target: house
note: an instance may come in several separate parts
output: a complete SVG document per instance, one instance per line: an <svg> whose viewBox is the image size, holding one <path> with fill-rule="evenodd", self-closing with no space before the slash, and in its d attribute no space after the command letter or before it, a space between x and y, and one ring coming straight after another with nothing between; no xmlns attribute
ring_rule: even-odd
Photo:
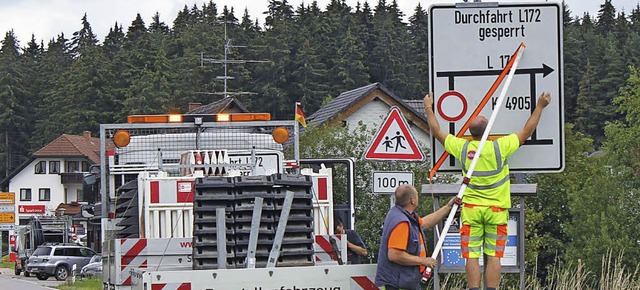
<svg viewBox="0 0 640 290"><path fill-rule="evenodd" d="M430 148L431 140L429 127L424 111L422 100L403 100L398 97L383 85L379 83L375 83L342 93L308 117L306 121L311 126L332 126L339 125L346 126L351 130L356 129L360 120L370 128L378 129L392 106L398 107L409 125L410 129L418 142Z"/></svg>
<svg viewBox="0 0 640 290"><path fill-rule="evenodd" d="M206 114L229 113L248 113L249 111L240 101L233 97L227 97L203 106L201 103L189 103L189 108L187 114Z"/></svg>
<svg viewBox="0 0 640 290"><path fill-rule="evenodd" d="M36 152L25 162L0 183L2 188L15 193L15 224L27 224L30 218L35 215L44 215L65 214L72 215L78 213L79 204L95 201L95 197L83 192L83 181L84 173L89 172L90 166L100 162L100 143L99 138L92 137L90 132L86 131L80 136L63 134Z"/></svg>

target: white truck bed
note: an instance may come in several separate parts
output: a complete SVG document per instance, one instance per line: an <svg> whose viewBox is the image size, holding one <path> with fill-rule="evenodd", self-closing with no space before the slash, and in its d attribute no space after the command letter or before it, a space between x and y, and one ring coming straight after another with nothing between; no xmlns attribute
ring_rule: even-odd
<svg viewBox="0 0 640 290"><path fill-rule="evenodd" d="M374 284L376 264L365 264L363 265L322 266L271 268L241 269L202 270L184 271L149 271L145 272L138 270L132 270L132 290L223 290L271 290L275 289L284 290L333 290L378 289Z"/></svg>

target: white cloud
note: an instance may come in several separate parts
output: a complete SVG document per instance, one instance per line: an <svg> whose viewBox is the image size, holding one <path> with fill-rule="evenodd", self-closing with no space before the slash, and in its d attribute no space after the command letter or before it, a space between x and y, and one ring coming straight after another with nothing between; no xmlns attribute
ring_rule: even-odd
<svg viewBox="0 0 640 290"><path fill-rule="evenodd" d="M186 5L190 9L195 3L199 7L210 0L56 0L0 0L0 33L5 33L12 28L23 47L31 38L31 34L35 34L37 40L44 40L45 42L63 32L68 39L73 33L81 28L81 19L85 12L93 30L97 35L99 40L102 40L116 21L126 29L136 17L136 13L140 13L145 23L149 24L156 11L160 13L160 20L171 26L178 12ZM244 14L244 8L248 9L252 19L258 18L263 23L263 13L267 8L268 0L212 0L217 4L219 13L225 5L234 7L235 15L239 18ZM566 0L573 15L581 16L584 12L588 12L595 17L604 0ZM405 16L410 16L419 2L426 9L434 3L453 3L462 1L450 0L397 0L398 5ZM611 0L619 12L623 10L628 14L638 5L638 0ZM318 4L323 10L331 0L318 0ZM295 8L303 2L302 0L289 0L290 4ZM346 0L347 4L354 8L358 0ZM379 0L369 0L370 5L374 7ZM523 0L505 0L500 3L511 2L523 2ZM309 4L314 0L305 0L304 3ZM536 0L525 0L530 1L541 2ZM386 1L390 4L392 0Z"/></svg>

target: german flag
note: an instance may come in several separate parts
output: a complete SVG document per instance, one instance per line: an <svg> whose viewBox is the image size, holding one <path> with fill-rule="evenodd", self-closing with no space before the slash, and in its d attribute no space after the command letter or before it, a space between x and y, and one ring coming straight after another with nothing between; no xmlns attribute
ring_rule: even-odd
<svg viewBox="0 0 640 290"><path fill-rule="evenodd" d="M300 106L300 103L296 103L295 118L296 122L297 121L305 128L307 127L304 114Z"/></svg>

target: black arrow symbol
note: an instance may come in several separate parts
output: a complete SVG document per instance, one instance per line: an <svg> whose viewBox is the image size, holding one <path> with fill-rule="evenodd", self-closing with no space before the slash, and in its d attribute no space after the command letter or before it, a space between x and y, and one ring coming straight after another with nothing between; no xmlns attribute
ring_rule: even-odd
<svg viewBox="0 0 640 290"><path fill-rule="evenodd" d="M452 71L438 72L436 77L454 77L477 76L500 75L501 72L502 74L502 70L476 70L472 71ZM516 69L515 74L538 74L542 73L544 78L555 70L554 69L543 63L542 67L538 68Z"/></svg>

